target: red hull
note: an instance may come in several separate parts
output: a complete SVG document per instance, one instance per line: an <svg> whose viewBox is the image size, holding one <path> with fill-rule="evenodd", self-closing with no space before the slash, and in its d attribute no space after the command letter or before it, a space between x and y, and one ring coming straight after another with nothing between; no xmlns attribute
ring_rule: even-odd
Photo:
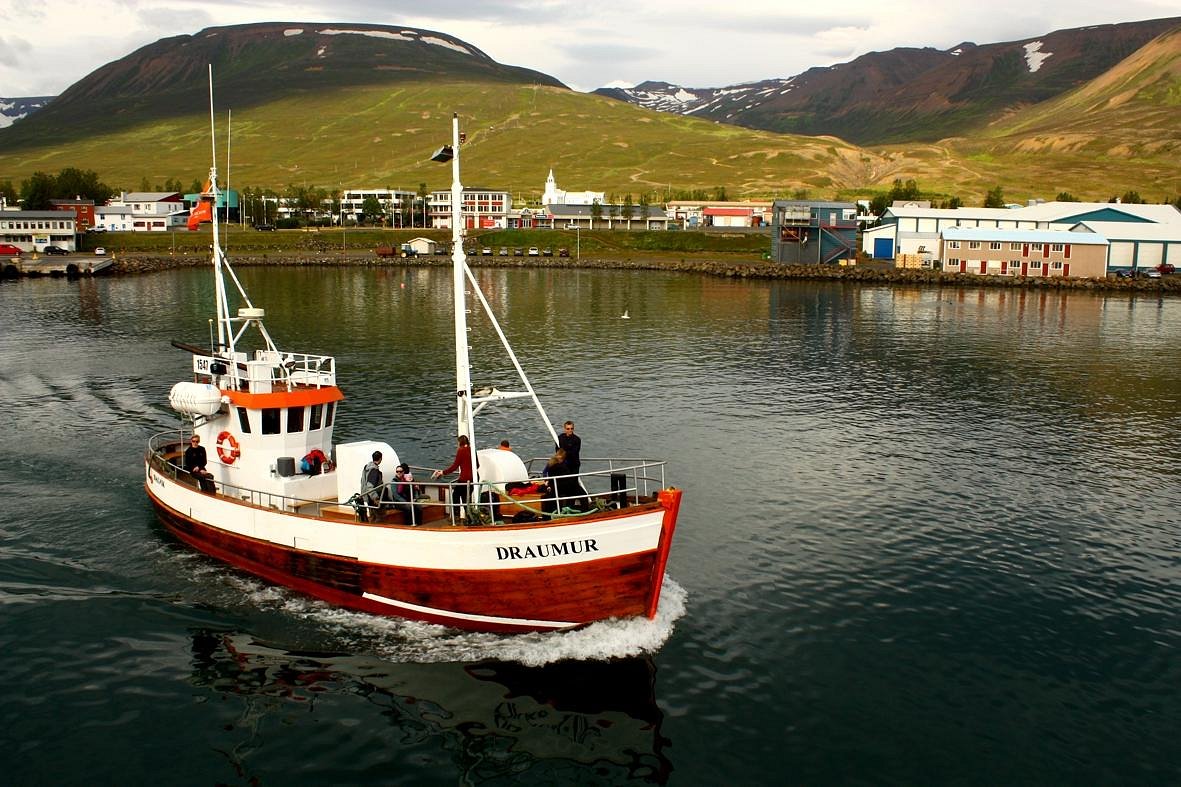
<svg viewBox="0 0 1181 787"><path fill-rule="evenodd" d="M182 541L211 556L267 580L345 608L480 631L509 632L552 630L556 627L536 624L540 620L581 625L604 619L654 615L675 522L678 499L666 502L664 531L658 549L642 553L560 566L489 570L440 570L381 565L330 555L306 552L226 531L186 517L159 501L147 488L149 496L165 526ZM397 607L365 597L365 593L381 596L416 608ZM502 620L474 619L468 617L495 618Z"/></svg>

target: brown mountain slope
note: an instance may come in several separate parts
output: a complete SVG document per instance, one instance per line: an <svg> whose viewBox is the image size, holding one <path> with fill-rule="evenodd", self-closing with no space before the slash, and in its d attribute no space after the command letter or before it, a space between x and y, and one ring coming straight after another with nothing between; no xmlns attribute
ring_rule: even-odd
<svg viewBox="0 0 1181 787"><path fill-rule="evenodd" d="M1026 40L978 45L966 42L948 50L904 48L868 53L845 64L811 69L796 76L721 88L683 88L653 81L629 90L613 89L598 92L643 106L753 128L812 135L832 135L863 145L937 140L974 131L1003 113L1057 97L1100 75L1157 36L1181 24L1181 17L1060 30Z"/></svg>
<svg viewBox="0 0 1181 787"><path fill-rule="evenodd" d="M1181 27L1158 37L1102 75L1062 97L1020 111L991 124L985 131L972 137L943 140L948 149L976 163L981 170L994 172L997 183L1021 177L1048 184L1061 184L1068 179L1077 183L1080 172L1091 172L1091 193L1101 198L1124 192L1123 184L1133 179L1145 185L1140 196L1151 200L1170 199L1181 193Z"/></svg>
<svg viewBox="0 0 1181 787"><path fill-rule="evenodd" d="M41 110L0 133L0 146L10 149L83 140L88 136L189 114L207 102L207 67L213 65L218 104L244 109L292 97L361 86L432 82L438 80L540 85L564 87L557 79L528 69L502 65L477 48L451 35L430 31L368 24L276 22L209 28L195 34L162 39L90 73Z"/></svg>

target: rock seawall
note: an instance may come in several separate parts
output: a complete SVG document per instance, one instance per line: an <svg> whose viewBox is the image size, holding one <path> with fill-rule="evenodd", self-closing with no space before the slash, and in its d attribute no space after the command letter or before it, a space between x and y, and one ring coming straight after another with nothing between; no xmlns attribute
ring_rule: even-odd
<svg viewBox="0 0 1181 787"><path fill-rule="evenodd" d="M510 258L481 256L468 258L468 264L474 268L561 268L675 271L743 279L836 281L863 283L920 286L959 287L1043 288L1057 289L1181 293L1181 274L1154 279L1143 278L1131 279L1087 279L1056 277L1038 278L939 272L934 270L825 265L783 265L762 261L737 262L733 261L666 257L620 258L584 258L577 260L544 257ZM236 267L263 265L280 266L447 267L452 263L447 257L377 258L368 253L362 255L234 255L231 260ZM173 268L204 266L209 260L196 255L125 255L115 260L113 272L124 274L146 273Z"/></svg>

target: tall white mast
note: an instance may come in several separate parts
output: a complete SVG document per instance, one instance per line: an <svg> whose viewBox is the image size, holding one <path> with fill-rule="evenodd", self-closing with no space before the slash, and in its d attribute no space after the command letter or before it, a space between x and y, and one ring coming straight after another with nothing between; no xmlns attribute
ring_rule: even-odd
<svg viewBox="0 0 1181 787"><path fill-rule="evenodd" d="M221 269L222 258L217 217L217 193L216 144L212 68L210 63L208 69L211 139L210 191L213 199L212 214L212 252L215 276L215 285L218 337L218 349L226 349L233 350L233 333L229 320L229 308L227 295Z"/></svg>
<svg viewBox="0 0 1181 787"><path fill-rule="evenodd" d="M474 455L475 439L472 429L472 413L470 367L466 315L465 271L466 267L466 257L463 247L462 209L463 189L460 178L460 139L458 113L453 113L452 167L453 179L451 191L454 329L455 337L456 371L457 423L458 434L468 435Z"/></svg>

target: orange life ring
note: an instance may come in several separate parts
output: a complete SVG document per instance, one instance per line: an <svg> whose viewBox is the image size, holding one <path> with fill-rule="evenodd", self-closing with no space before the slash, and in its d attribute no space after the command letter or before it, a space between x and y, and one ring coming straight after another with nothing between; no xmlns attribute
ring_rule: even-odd
<svg viewBox="0 0 1181 787"><path fill-rule="evenodd" d="M216 442L217 452L220 459L224 464L232 465L241 454L238 442L230 432L226 431L222 431L218 436Z"/></svg>

